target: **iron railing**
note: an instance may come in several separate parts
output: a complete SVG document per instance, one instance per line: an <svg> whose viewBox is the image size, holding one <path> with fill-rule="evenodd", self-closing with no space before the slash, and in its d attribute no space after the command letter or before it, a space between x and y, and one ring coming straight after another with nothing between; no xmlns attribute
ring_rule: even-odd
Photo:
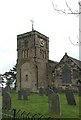
<svg viewBox="0 0 81 120"><path fill-rule="evenodd" d="M21 111L23 110L9 109L2 109L2 120L8 120L6 119L11 120L41 120L42 119L51 120L51 117L47 117L46 115L38 114L40 113L34 114L29 113L31 112Z"/></svg>

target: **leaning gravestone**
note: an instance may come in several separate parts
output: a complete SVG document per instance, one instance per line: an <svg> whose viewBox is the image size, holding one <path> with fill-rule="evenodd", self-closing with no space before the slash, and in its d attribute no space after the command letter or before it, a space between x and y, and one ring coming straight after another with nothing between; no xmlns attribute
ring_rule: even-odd
<svg viewBox="0 0 81 120"><path fill-rule="evenodd" d="M49 90L48 96L49 106L49 112L56 115L60 115L60 104L59 95L52 90Z"/></svg>
<svg viewBox="0 0 81 120"><path fill-rule="evenodd" d="M76 105L76 103L73 93L71 89L66 88L65 92L67 101L69 105Z"/></svg>
<svg viewBox="0 0 81 120"><path fill-rule="evenodd" d="M2 95L6 93L7 92L11 93L11 90L10 86L6 86L5 88L2 88Z"/></svg>
<svg viewBox="0 0 81 120"><path fill-rule="evenodd" d="M11 107L11 98L10 94L11 90L10 86L6 86L5 88L2 88L2 107L5 108L10 109Z"/></svg>
<svg viewBox="0 0 81 120"><path fill-rule="evenodd" d="M3 110L5 108L10 109L11 107L11 97L9 92L5 92L2 97L2 104Z"/></svg>

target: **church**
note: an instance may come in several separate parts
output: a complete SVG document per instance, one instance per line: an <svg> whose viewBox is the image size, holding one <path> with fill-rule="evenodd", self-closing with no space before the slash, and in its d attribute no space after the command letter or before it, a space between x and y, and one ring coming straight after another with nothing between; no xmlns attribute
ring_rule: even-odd
<svg viewBox="0 0 81 120"><path fill-rule="evenodd" d="M56 85L58 87L71 84L74 85L76 85L79 78L80 80L81 76L78 75L81 73L81 62L70 57L69 57L66 52L64 56L59 63L55 61L49 60L49 37L46 36L39 32L35 30L32 30L32 31L18 35L17 36L17 91L21 89L27 89L27 88L34 92L36 92L40 87L45 88L49 85ZM80 62L80 66L79 64ZM77 72L78 70L78 74ZM73 77L74 76L76 77Z"/></svg>

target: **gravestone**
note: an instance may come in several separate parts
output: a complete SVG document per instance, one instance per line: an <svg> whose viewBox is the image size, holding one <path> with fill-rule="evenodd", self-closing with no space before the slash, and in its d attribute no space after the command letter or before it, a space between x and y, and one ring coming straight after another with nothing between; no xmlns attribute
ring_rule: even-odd
<svg viewBox="0 0 81 120"><path fill-rule="evenodd" d="M10 86L6 86L5 88L2 88L2 107L5 108L10 109L11 107L11 95L10 97L11 90Z"/></svg>
<svg viewBox="0 0 81 120"><path fill-rule="evenodd" d="M45 95L48 96L48 91L49 91L48 87L46 88L45 89Z"/></svg>
<svg viewBox="0 0 81 120"><path fill-rule="evenodd" d="M60 115L60 104L59 95L52 90L49 90L48 96L49 106L49 113L55 114L56 115Z"/></svg>
<svg viewBox="0 0 81 120"><path fill-rule="evenodd" d="M27 88L25 89L26 91L28 96L31 94L30 89L31 88Z"/></svg>
<svg viewBox="0 0 81 120"><path fill-rule="evenodd" d="M52 87L52 90L56 93L58 93L58 91L56 87Z"/></svg>
<svg viewBox="0 0 81 120"><path fill-rule="evenodd" d="M50 93L50 90L52 90L50 86L49 85L46 89L45 87L45 94L47 97Z"/></svg>
<svg viewBox="0 0 81 120"><path fill-rule="evenodd" d="M22 92L23 100L27 100L28 95L27 94L27 90L22 90Z"/></svg>
<svg viewBox="0 0 81 120"><path fill-rule="evenodd" d="M11 97L9 92L5 92L2 97L2 107L4 108L11 109Z"/></svg>
<svg viewBox="0 0 81 120"><path fill-rule="evenodd" d="M18 100L22 100L22 96L21 91L20 89L18 92Z"/></svg>
<svg viewBox="0 0 81 120"><path fill-rule="evenodd" d="M76 103L73 93L71 89L66 88L65 92L67 101L69 105L76 105Z"/></svg>
<svg viewBox="0 0 81 120"><path fill-rule="evenodd" d="M26 89L22 89L18 91L18 100L23 100L21 99L26 100L27 100L28 94Z"/></svg>
<svg viewBox="0 0 81 120"><path fill-rule="evenodd" d="M39 88L39 95L42 96L44 95L44 88Z"/></svg>
<svg viewBox="0 0 81 120"><path fill-rule="evenodd" d="M10 86L6 86L5 88L2 88L2 95L6 93L7 92L11 93L11 90Z"/></svg>
<svg viewBox="0 0 81 120"><path fill-rule="evenodd" d="M79 92L79 96L81 96L81 85L79 85L78 88Z"/></svg>

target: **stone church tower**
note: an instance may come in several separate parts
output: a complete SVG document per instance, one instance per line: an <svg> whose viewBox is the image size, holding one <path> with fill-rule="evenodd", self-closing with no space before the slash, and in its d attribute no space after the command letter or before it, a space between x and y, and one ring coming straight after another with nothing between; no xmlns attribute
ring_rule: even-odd
<svg viewBox="0 0 81 120"><path fill-rule="evenodd" d="M31 88L29 89L32 91L37 91L39 87L47 87L47 66L49 58L49 38L46 36L34 30L30 31L32 32L28 32L23 34L17 35L17 91L21 89Z"/></svg>

